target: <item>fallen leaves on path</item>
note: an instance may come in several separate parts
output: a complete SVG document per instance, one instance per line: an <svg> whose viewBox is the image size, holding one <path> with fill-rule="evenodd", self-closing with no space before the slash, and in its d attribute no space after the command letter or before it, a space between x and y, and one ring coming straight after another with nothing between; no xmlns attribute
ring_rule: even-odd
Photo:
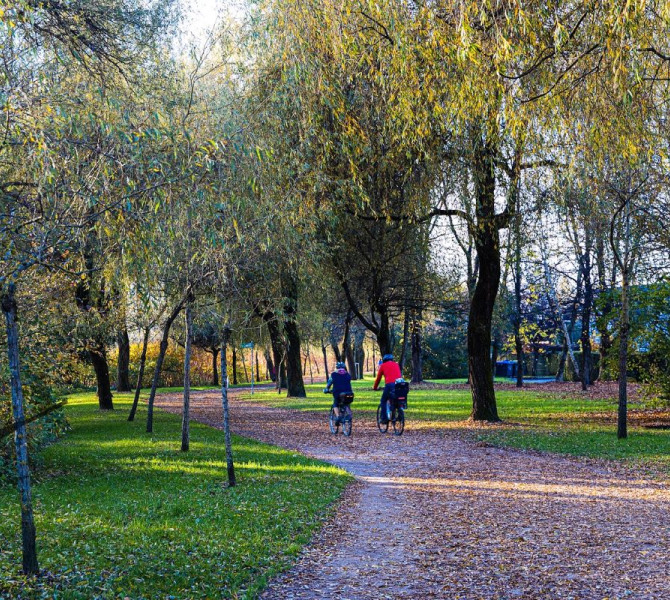
<svg viewBox="0 0 670 600"><path fill-rule="evenodd" d="M626 467L604 461L584 461L558 456L519 452L468 443L455 430L417 428L408 414L408 427L404 436L380 435L370 417L355 414L353 438L329 434L325 414L274 409L234 399L230 404L234 432L288 448L340 465L356 475L359 483L349 490L327 526L302 555L295 567L272 582L262 597L268 599L420 599L424 598L475 599L662 599L670 597L670 494L664 481L647 481ZM221 417L220 398L214 392L196 392L192 398L193 418L220 427ZM180 395L159 397L158 405L174 412L180 411Z"/></svg>

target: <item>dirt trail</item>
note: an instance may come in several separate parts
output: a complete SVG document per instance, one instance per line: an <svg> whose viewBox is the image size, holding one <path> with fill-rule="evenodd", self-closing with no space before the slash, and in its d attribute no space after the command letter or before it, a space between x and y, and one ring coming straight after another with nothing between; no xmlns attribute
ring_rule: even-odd
<svg viewBox="0 0 670 600"><path fill-rule="evenodd" d="M410 410L404 436L379 435L372 420L354 412L354 436L350 439L329 434L324 414L288 411L245 402L232 397L231 406L233 432L289 448L335 464L356 475L359 484L347 493L337 520L327 526L290 571L272 582L262 599L324 599L359 600L391 598L508 599L572 598L577 599L664 599L670 597L670 491L665 483L637 478L633 470L604 462L587 461L478 446L462 440L454 430L412 429ZM220 396L213 392L194 392L191 402L193 418L217 426L221 423ZM159 396L157 405L177 413L180 409L180 396Z"/></svg>

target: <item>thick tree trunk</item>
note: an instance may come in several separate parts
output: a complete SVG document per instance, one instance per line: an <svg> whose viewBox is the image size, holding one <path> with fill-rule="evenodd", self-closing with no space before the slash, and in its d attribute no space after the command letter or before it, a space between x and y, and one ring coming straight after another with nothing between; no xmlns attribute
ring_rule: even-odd
<svg viewBox="0 0 670 600"><path fill-rule="evenodd" d="M189 450L190 442L190 370L191 358L192 336L192 317L191 306L192 298L189 298L186 304L185 315L185 326L186 332L185 339L184 372L183 405L181 447L181 451L185 452Z"/></svg>
<svg viewBox="0 0 670 600"><path fill-rule="evenodd" d="M499 421L495 397L490 354L492 315L500 277L500 255L498 245L498 230L490 233L489 239L481 240L477 248L480 259L480 270L479 277L472 300L467 331L468 361L473 401L472 420Z"/></svg>
<svg viewBox="0 0 670 600"><path fill-rule="evenodd" d="M89 356L95 372L96 377L98 401L100 410L113 410L113 397L112 397L110 376L105 347L103 343L99 343L94 349L89 350Z"/></svg>
<svg viewBox="0 0 670 600"><path fill-rule="evenodd" d="M226 381L226 377L222 376L221 392L222 396L223 422L225 445L227 469L228 483L229 487L235 486L236 482L233 458L229 415L228 392ZM226 356L227 352L227 347L231 332L230 328L226 326L223 331L221 339L221 372L222 374L227 372Z"/></svg>
<svg viewBox="0 0 670 600"><path fill-rule="evenodd" d="M21 498L21 518L23 565L23 573L27 575L39 575L36 544L36 533L32 505L32 499L23 395L20 373L18 330L16 319L17 309L14 284L10 284L7 294L2 297L2 308L6 318L7 348L10 377L12 408L12 413L15 425L15 448L17 464L18 486Z"/></svg>
<svg viewBox="0 0 670 600"><path fill-rule="evenodd" d="M260 383L260 378L259 363L259 359L258 352L256 352L255 355L255 361L256 377L256 381Z"/></svg>
<svg viewBox="0 0 670 600"><path fill-rule="evenodd" d="M422 339L421 316L420 314L415 316L412 327L411 342L412 364L412 374L411 383L420 383L423 381L422 360Z"/></svg>
<svg viewBox="0 0 670 600"><path fill-rule="evenodd" d="M301 360L301 343L296 319L298 307L298 287L297 280L290 274L284 273L281 279L282 289L284 297L284 330L286 341L287 395L291 397L306 397Z"/></svg>
<svg viewBox="0 0 670 600"><path fill-rule="evenodd" d="M344 362L342 359L342 354L336 342L335 341L331 341L331 347L335 356L336 362Z"/></svg>
<svg viewBox="0 0 670 600"><path fill-rule="evenodd" d="M385 309L381 309L380 314L378 331L376 333L377 344L380 350L380 354L383 355L392 353L392 344L390 326L388 313Z"/></svg>
<svg viewBox="0 0 670 600"><path fill-rule="evenodd" d="M218 386L219 384L218 362L218 358L219 348L212 348L212 386Z"/></svg>
<svg viewBox="0 0 670 600"><path fill-rule="evenodd" d="M297 324L294 320L287 320L284 326L287 341L286 360L287 395L293 397L306 397L306 393L303 380L301 360L300 341Z"/></svg>
<svg viewBox="0 0 670 600"><path fill-rule="evenodd" d="M147 348L151 329L150 327L146 327L144 331L143 341L137 382L133 404L127 421L134 421L135 416L137 409L142 386L143 379L146 361Z"/></svg>
<svg viewBox="0 0 670 600"><path fill-rule="evenodd" d="M131 391L130 376L130 345L129 334L125 326L117 333L117 346L118 350L117 371L117 383L116 388L118 392L126 392Z"/></svg>
<svg viewBox="0 0 670 600"><path fill-rule="evenodd" d="M159 353L155 367L150 394L148 401L147 423L146 432L151 434L153 430L153 411L156 392L161 372L162 366L168 346L169 338L169 333L171 326L181 311L186 297L177 304L164 324L162 336L159 348Z"/></svg>
<svg viewBox="0 0 670 600"><path fill-rule="evenodd" d="M232 363L233 381L233 385L237 385L238 384L237 373L237 354L236 349L237 348L233 347L232 352Z"/></svg>
<svg viewBox="0 0 670 600"><path fill-rule="evenodd" d="M473 401L472 420L499 421L495 395L490 353L493 310L498 291L501 273L498 220L495 214L495 171L493 150L484 144L479 143L474 154L474 164L475 193L477 204L477 222L475 234L475 245L479 262L479 275L471 301L467 332L467 338L469 373Z"/></svg>

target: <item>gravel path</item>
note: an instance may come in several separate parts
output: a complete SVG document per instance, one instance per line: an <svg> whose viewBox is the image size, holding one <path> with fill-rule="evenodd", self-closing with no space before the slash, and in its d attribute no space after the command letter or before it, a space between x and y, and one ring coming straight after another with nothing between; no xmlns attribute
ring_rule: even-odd
<svg viewBox="0 0 670 600"><path fill-rule="evenodd" d="M581 460L493 448L463 441L454 429L434 430L412 428L410 410L404 436L379 435L371 418L354 413L354 433L351 439L330 435L324 414L270 408L231 398L231 423L235 433L295 450L335 464L354 474L359 482L346 493L336 519L328 524L291 571L271 582L262 599L325 599L358 600L393 598L494 599L665 599L670 598L670 492L664 482L639 479L633 470L605 462ZM192 418L219 427L221 420L220 396L213 392L194 392L191 400ZM182 399L177 394L158 397L158 406L179 413Z"/></svg>

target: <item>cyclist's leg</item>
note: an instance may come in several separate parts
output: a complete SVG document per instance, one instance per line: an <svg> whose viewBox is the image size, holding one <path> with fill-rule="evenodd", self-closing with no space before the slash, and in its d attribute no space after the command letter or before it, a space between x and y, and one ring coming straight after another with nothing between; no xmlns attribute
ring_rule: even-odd
<svg viewBox="0 0 670 600"><path fill-rule="evenodd" d="M390 383L385 386L385 393L387 396L387 416L390 421L392 415L395 398L394 394L395 390L395 383Z"/></svg>
<svg viewBox="0 0 670 600"><path fill-rule="evenodd" d="M339 418L340 414L339 407L339 403L337 397L336 398L334 394L333 397L333 402L332 407L336 418Z"/></svg>
<svg viewBox="0 0 670 600"><path fill-rule="evenodd" d="M388 412L387 414L388 406L388 387L386 384L383 389L381 398L380 403L381 411L381 419L382 423L386 423L388 420Z"/></svg>

